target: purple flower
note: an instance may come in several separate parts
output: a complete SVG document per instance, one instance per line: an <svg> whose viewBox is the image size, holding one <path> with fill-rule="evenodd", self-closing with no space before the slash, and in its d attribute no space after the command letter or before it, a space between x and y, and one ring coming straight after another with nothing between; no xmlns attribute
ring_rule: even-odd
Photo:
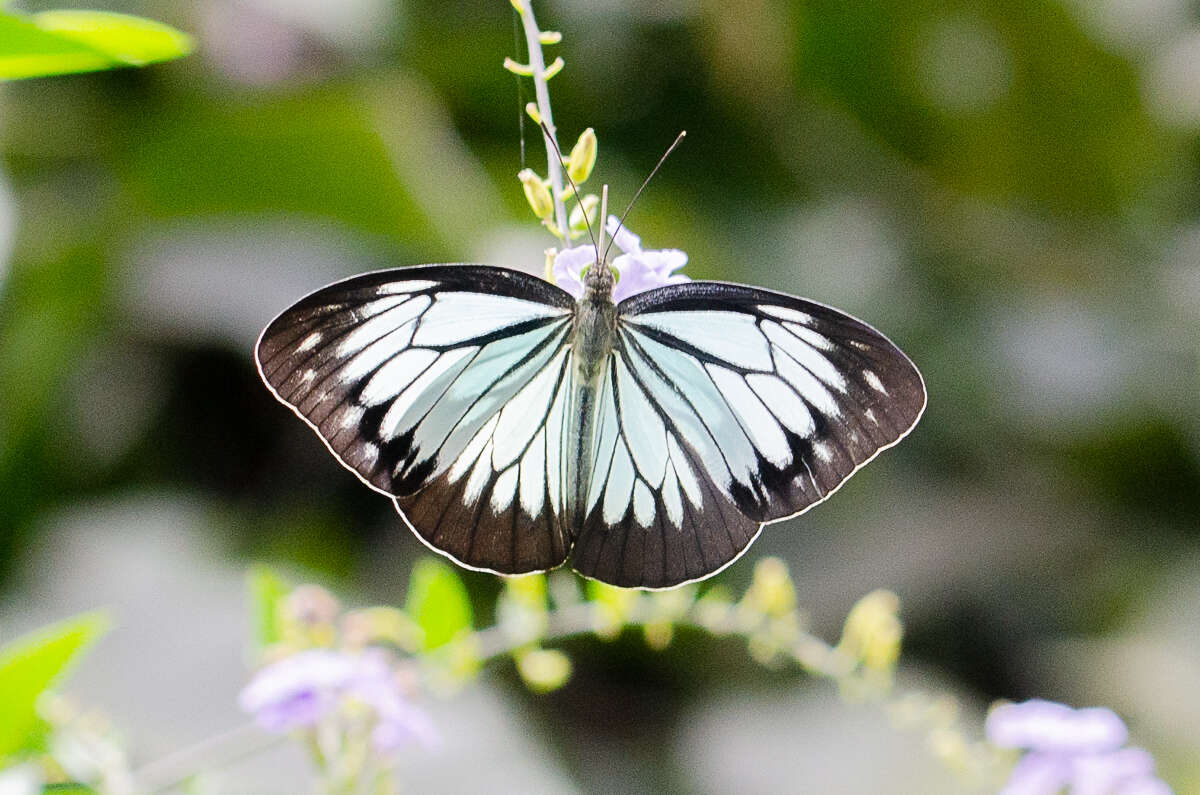
<svg viewBox="0 0 1200 795"><path fill-rule="evenodd" d="M988 739L996 746L1028 750L1014 768L1001 795L1053 795L1069 787L1070 795L1169 795L1171 789L1154 775L1154 761L1147 752L1139 748L1122 748L1129 736L1125 725L1115 713L1105 708L1074 709L1062 704L1041 700L1032 700L1021 703L1001 705L989 714L985 728Z"/></svg>
<svg viewBox="0 0 1200 795"><path fill-rule="evenodd" d="M252 714L263 728L273 732L284 732L313 725L337 704L339 694L353 678L356 661L348 655L328 650L312 649L293 654L261 669L239 695L239 704L244 711Z"/></svg>
<svg viewBox="0 0 1200 795"><path fill-rule="evenodd" d="M609 215L606 227L614 242L624 253L613 260L613 266L618 270L620 277L614 289L613 299L618 302L634 294L665 285L687 282L690 278L673 272L687 265L688 257L685 252L677 249L642 250L640 238L629 230L620 225L619 218Z"/></svg>
<svg viewBox="0 0 1200 795"><path fill-rule="evenodd" d="M261 669L239 695L239 705L266 730L280 733L313 726L348 701L357 701L371 708L376 717L372 738L377 750L388 752L413 741L430 748L437 742L436 731L428 715L408 702L401 690L400 685L382 653L374 650L356 654L325 649L309 649L286 657Z"/></svg>
<svg viewBox="0 0 1200 795"><path fill-rule="evenodd" d="M686 253L677 249L643 250L639 237L620 225L616 216L609 216L606 227L613 238L615 245L624 252L611 262L618 272L618 279L613 291L613 299L618 302L635 294L661 286L689 281L688 277L674 272L686 265L688 260ZM560 251L556 257L552 270L555 281L562 288L578 298L583 290L582 270L596 261L595 248L590 243Z"/></svg>
<svg viewBox="0 0 1200 795"><path fill-rule="evenodd" d="M591 243L566 249L556 254L552 272L555 283L560 287L577 298L582 297L583 287L582 269L596 262L596 249Z"/></svg>

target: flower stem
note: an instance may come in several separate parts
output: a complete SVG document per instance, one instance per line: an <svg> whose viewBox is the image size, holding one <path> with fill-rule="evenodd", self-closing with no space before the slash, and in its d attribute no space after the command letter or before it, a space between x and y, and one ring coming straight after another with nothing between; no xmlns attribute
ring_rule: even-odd
<svg viewBox="0 0 1200 795"><path fill-rule="evenodd" d="M145 765L135 771L134 776L138 792L149 793L165 792L201 773L225 767L285 742L288 738L282 735L265 736L256 724L249 722L219 734L202 739L198 742Z"/></svg>
<svg viewBox="0 0 1200 795"><path fill-rule="evenodd" d="M987 743L970 741L954 710L946 715L945 700L913 690L893 688L890 676L875 678L844 650L805 630L799 623L790 623L785 632L787 639L775 644L766 656L777 661L790 660L804 672L837 684L846 701L872 704L890 717L895 726L924 733L932 755L974 787L995 784L1008 759ZM469 641L482 664L511 655L532 643L551 644L570 638L604 631L596 602L582 600L561 605L547 612L544 630L537 638L517 637L501 623L473 632ZM621 619L620 625L608 629L635 628L646 630L656 623L665 621L675 628L687 628L719 636L739 636L752 640L772 633L759 617L741 610L737 604L704 606L695 600L683 612L664 617L650 598L641 598Z"/></svg>
<svg viewBox="0 0 1200 795"><path fill-rule="evenodd" d="M541 32L538 28L530 0L513 0L514 7L520 6L519 13L524 29L539 115L555 144L544 141L547 154L548 177L551 183L555 209L555 221L561 237L565 241L569 240L568 231L568 218L565 207L561 164L555 150L557 145L556 128L553 121L541 41Z"/></svg>

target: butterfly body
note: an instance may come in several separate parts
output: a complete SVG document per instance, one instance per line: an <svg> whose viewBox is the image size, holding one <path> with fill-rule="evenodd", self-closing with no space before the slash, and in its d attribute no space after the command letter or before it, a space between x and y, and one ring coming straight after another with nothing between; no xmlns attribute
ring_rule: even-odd
<svg viewBox="0 0 1200 795"><path fill-rule="evenodd" d="M571 424L564 435L566 442L564 476L562 492L565 496L564 515L570 517L572 526L582 526L587 484L591 478L591 452L597 415L597 402L616 332L617 310L612 298L613 277L609 267L594 264L588 271L584 281L584 290L575 307L573 340L571 350L572 393L569 415Z"/></svg>
<svg viewBox="0 0 1200 795"><path fill-rule="evenodd" d="M579 299L547 282L512 270L474 265L431 265L366 274L325 287L286 310L265 329L255 350L261 376L274 394L312 427L339 461L373 488L391 497L410 528L430 547L468 567L509 574L550 569L568 560L584 575L622 586L656 588L704 578L732 563L766 524L795 515L828 498L853 472L912 429L925 406L924 384L912 362L880 333L852 317L805 299L736 284L692 282L653 289L613 303L613 274L608 266L589 268Z"/></svg>

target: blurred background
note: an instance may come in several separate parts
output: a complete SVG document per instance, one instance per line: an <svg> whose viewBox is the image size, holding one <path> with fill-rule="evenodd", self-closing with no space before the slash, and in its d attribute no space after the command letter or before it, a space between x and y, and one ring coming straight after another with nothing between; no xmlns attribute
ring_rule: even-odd
<svg viewBox="0 0 1200 795"><path fill-rule="evenodd" d="M597 174L622 206L680 129L689 133L628 220L647 245L687 250L690 276L753 283L831 303L873 323L911 355L927 378L930 408L914 433L813 512L767 530L744 560L718 577L740 592L755 558L773 553L788 561L815 631L832 638L856 598L879 586L900 594L907 631L900 678L913 687L954 691L979 717L991 699L1039 697L1117 709L1178 792L1200 792L1200 80L1200 9L1187 0L745 0L557 0L533 4L543 29L562 30L565 70L550 86L563 146L592 125L601 142ZM241 721L233 699L246 677L243 571L254 560L327 585L355 604L401 602L412 562L424 551L384 500L338 466L313 434L261 386L251 358L256 333L282 308L328 281L373 268L433 262L484 262L540 272L549 238L535 225L514 175L524 165L546 168L537 131L517 123L532 90L500 67L505 55L525 60L506 0L119 0L82 5L151 16L196 35L196 55L152 68L4 84L0 102L0 639L87 607L110 606L118 625L74 677L72 693L109 714L137 761L151 759ZM434 708L447 747L405 761L413 791L680 792L957 792L957 784L909 737L868 709L843 705L827 683L753 664L740 644L687 635L661 654L636 639L569 643L577 672L563 691L531 696L503 663L467 692ZM305 769L287 754L228 773L234 791L296 792ZM499 586L490 575L464 575L485 620ZM63 3L19 2L29 12Z"/></svg>

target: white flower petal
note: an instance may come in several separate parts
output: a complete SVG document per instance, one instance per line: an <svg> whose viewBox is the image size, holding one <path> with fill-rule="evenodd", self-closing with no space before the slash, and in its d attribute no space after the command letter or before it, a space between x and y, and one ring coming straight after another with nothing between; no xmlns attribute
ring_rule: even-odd
<svg viewBox="0 0 1200 795"><path fill-rule="evenodd" d="M1020 760L1012 771L1008 780L998 795L1058 795L1070 779L1070 760L1057 754L1032 752Z"/></svg>
<svg viewBox="0 0 1200 795"><path fill-rule="evenodd" d="M622 225L616 216L610 215L607 220L606 229L616 245L625 253L636 253L642 251L640 237L633 233L627 228Z"/></svg>
<svg viewBox="0 0 1200 795"><path fill-rule="evenodd" d="M583 289L582 269L596 262L596 249L591 243L559 251L555 257L552 274L557 285L577 298L581 297Z"/></svg>
<svg viewBox="0 0 1200 795"><path fill-rule="evenodd" d="M991 742L1001 747L1073 752L1079 753L1108 751L1119 747L1126 741L1128 734L1126 727L1117 715L1107 708L1073 709L1065 705L1043 700L1032 700L1021 703L1006 704L994 709L988 716L985 726L986 735Z"/></svg>

